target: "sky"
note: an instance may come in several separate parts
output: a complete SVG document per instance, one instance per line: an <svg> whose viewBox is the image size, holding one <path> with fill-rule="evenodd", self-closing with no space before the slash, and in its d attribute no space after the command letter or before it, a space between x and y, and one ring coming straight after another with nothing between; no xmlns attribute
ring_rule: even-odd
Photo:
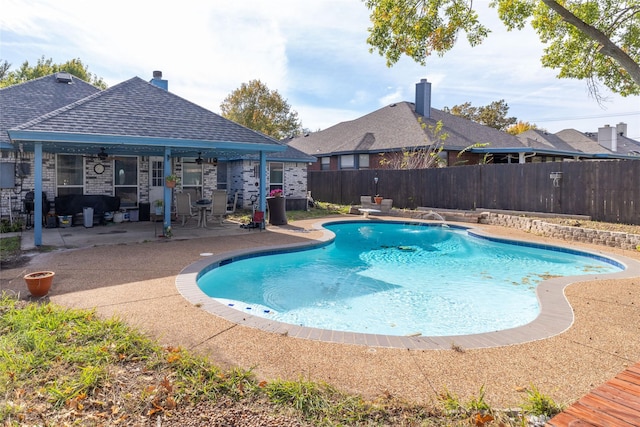
<svg viewBox="0 0 640 427"><path fill-rule="evenodd" d="M503 99L509 106L508 115L553 133L570 128L590 133L607 124L627 123L629 137L640 140L640 97L622 97L602 88L607 101L601 106L589 94L586 82L556 78L557 71L541 67L540 60L544 46L530 27L522 31L507 32L486 0L475 0L481 18L493 31L482 45L471 48L462 34L455 49L442 56L429 57L424 67L405 57L391 68L377 52L370 52L368 43L369 11L362 0L184 0L180 2L137 0L116 0L96 3L83 0L0 0L0 59L17 68L26 60L33 66L41 56L59 64L78 57L91 73L103 78L110 87L135 76L150 81L154 70L161 70L171 92L219 114L222 101L243 83L258 79L285 98L305 128L315 131L362 116L394 102L414 101L416 83L425 78L432 83L432 107L440 109L469 102L477 108Z"/></svg>

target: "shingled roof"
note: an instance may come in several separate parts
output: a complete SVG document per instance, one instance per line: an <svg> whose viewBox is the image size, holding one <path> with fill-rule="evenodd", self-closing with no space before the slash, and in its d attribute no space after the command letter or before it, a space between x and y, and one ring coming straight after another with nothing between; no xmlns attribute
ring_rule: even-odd
<svg viewBox="0 0 640 427"><path fill-rule="evenodd" d="M460 150L478 143L488 143L492 148L524 147L521 141L511 135L434 108L430 108L430 118L424 118L415 112L415 103L401 102L383 107L357 119L340 123L324 130L295 138L289 141L289 145L311 155L322 156L349 153L372 153L398 151L403 148L432 145L434 136L430 128L436 125L439 120L443 123L442 133L449 134L444 143L445 149ZM424 130L418 119L426 124Z"/></svg>
<svg viewBox="0 0 640 427"><path fill-rule="evenodd" d="M60 108L99 92L100 89L76 77L72 77L70 83L67 78L58 80L58 73L56 73L0 89L0 104L2 108L2 114L0 114L0 148L10 148L7 130Z"/></svg>
<svg viewBox="0 0 640 427"><path fill-rule="evenodd" d="M11 129L12 139L20 139L32 134L38 138L44 134L43 150L61 152L87 149L81 145L71 146L68 141L83 142L78 140L79 136L88 142L111 144L110 151L122 154L153 154L141 151L140 145L147 145L147 151L171 145L173 154L185 156L194 155L199 151L217 150L218 157L231 157L250 150L279 151L286 149L280 142L236 123L139 78L135 77L126 81L77 101ZM129 142L129 149L134 151L133 144L137 143L136 152L127 153L123 141Z"/></svg>

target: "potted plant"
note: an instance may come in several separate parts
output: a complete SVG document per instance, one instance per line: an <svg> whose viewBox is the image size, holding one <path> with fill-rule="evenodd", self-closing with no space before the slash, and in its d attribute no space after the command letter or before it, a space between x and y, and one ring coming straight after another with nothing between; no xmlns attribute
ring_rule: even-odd
<svg viewBox="0 0 640 427"><path fill-rule="evenodd" d="M162 199L158 199L154 201L155 213L157 215L162 215L163 211L163 201Z"/></svg>
<svg viewBox="0 0 640 427"><path fill-rule="evenodd" d="M380 205L383 199L383 197L382 197L377 194L374 196L374 200L376 204Z"/></svg>
<svg viewBox="0 0 640 427"><path fill-rule="evenodd" d="M30 273L24 276L24 279L31 295L35 297L42 297L46 295L49 291L52 284L53 278L55 274L53 271L40 271L36 272Z"/></svg>
<svg viewBox="0 0 640 427"><path fill-rule="evenodd" d="M284 192L280 189L273 189L269 194L270 197L282 197L283 193Z"/></svg>
<svg viewBox="0 0 640 427"><path fill-rule="evenodd" d="M165 177L165 183L167 187L171 188L175 188L175 187L179 181L179 177L178 176L174 174L170 174Z"/></svg>

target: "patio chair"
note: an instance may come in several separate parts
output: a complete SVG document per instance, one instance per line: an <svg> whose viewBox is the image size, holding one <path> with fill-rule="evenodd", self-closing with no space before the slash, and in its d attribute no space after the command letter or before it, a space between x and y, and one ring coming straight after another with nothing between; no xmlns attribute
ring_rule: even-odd
<svg viewBox="0 0 640 427"><path fill-rule="evenodd" d="M212 206L211 211L211 216L212 220L218 221L221 226L227 211L227 190L213 190L212 198L213 198Z"/></svg>
<svg viewBox="0 0 640 427"><path fill-rule="evenodd" d="M229 215L235 213L236 208L238 199L238 193L236 190L232 203L226 207L226 210L225 215Z"/></svg>
<svg viewBox="0 0 640 427"><path fill-rule="evenodd" d="M186 223L189 219L198 215L197 209L193 206L191 201L191 197L189 193L175 193L176 205L176 216L182 217L182 226L184 227Z"/></svg>

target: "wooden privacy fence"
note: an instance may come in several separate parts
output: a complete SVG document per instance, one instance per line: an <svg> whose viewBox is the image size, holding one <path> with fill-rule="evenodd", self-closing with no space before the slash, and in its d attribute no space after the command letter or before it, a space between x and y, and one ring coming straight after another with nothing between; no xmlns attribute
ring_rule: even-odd
<svg viewBox="0 0 640 427"><path fill-rule="evenodd" d="M359 204L361 195L373 195L377 193L384 197L393 199L393 207L414 209L420 207L467 210L479 208L566 214L589 215L593 220L633 224L640 224L640 160L621 160L617 161L596 161L460 166L434 169L400 170L373 169L369 170L317 171L308 172L308 188L316 200L342 204ZM378 183L373 180L377 175Z"/></svg>

